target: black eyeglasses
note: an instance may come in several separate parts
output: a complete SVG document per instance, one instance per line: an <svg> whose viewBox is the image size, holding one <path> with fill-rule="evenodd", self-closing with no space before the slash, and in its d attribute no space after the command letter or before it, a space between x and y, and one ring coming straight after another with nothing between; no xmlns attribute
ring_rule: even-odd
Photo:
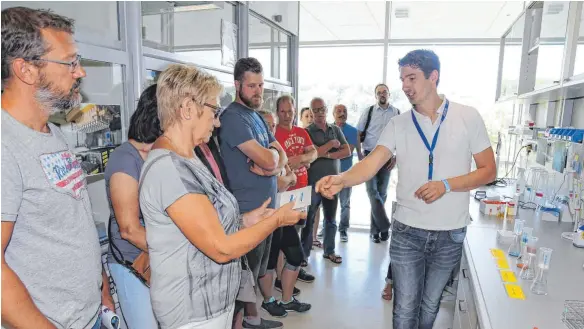
<svg viewBox="0 0 584 329"><path fill-rule="evenodd" d="M222 113L224 109L222 107L214 105L207 103L203 103L203 105L209 107L214 110L214 117L215 119L219 118L219 117Z"/></svg>
<svg viewBox="0 0 584 329"><path fill-rule="evenodd" d="M386 91L382 91L384 92L378 92L377 95L380 96L387 96L390 94Z"/></svg>
<svg viewBox="0 0 584 329"><path fill-rule="evenodd" d="M69 70L71 74L72 73L76 71L76 70L80 65L80 60L82 59L81 55L77 55L75 60L69 62L65 61L46 59L44 59L39 57L35 57L27 59L25 60L40 61L41 61L53 63L65 65L69 66Z"/></svg>
<svg viewBox="0 0 584 329"><path fill-rule="evenodd" d="M314 108L312 109L313 113L325 113L327 111L327 107L325 106L318 108Z"/></svg>

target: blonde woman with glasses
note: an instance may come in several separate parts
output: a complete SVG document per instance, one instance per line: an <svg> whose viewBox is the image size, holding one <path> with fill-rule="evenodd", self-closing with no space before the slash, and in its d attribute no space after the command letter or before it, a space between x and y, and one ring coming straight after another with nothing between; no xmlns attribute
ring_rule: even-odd
<svg viewBox="0 0 584 329"><path fill-rule="evenodd" d="M222 88L216 78L194 67L175 63L159 76L157 91L158 113L164 133L155 143L143 168L140 184L140 204L146 224L147 239L151 268L151 299L154 313L162 329L188 329L197 328L218 329L231 328L235 299L240 286L241 272L240 258L251 250L279 227L296 224L305 214L292 210L292 204L288 204L277 210L267 209L269 199L259 208L240 216L237 200L212 174L194 154L194 150L197 145L208 142L214 129L220 125L218 118L220 111L218 101Z"/></svg>

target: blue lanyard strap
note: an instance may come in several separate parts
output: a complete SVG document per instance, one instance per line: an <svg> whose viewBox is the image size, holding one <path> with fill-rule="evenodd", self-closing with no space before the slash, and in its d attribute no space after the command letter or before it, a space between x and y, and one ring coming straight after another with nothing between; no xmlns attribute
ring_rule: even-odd
<svg viewBox="0 0 584 329"><path fill-rule="evenodd" d="M425 146L429 152L429 158L428 181L432 180L433 172L433 152L435 148L437 141L440 129L442 123L445 119L447 114L449 105L449 101L447 99L446 101L439 125L433 137L431 146L428 142L418 122L414 113L415 109L412 109L411 114L413 122Z"/></svg>

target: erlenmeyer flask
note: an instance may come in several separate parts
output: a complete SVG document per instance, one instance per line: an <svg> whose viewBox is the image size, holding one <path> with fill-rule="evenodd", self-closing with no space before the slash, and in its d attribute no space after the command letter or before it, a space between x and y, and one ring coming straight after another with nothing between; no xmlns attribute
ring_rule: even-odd
<svg viewBox="0 0 584 329"><path fill-rule="evenodd" d="M517 257L520 255L521 251L521 242L524 223L524 221L520 219L516 218L515 220L514 229L513 234L514 232L514 240L508 250L508 255L513 257Z"/></svg>
<svg viewBox="0 0 584 329"><path fill-rule="evenodd" d="M547 295L547 272L550 266L551 256L553 250L549 248L540 247L539 250L538 260L537 273L535 278L532 284L530 289L532 293L539 295Z"/></svg>

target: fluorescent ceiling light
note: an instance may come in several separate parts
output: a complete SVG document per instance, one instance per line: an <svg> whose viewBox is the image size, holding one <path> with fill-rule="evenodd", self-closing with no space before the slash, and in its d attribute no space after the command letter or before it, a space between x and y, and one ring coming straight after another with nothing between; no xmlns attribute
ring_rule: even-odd
<svg viewBox="0 0 584 329"><path fill-rule="evenodd" d="M183 12L200 11L222 9L224 5L223 2L209 1L167 1L162 3L162 7L160 2L142 2L143 6L142 16L151 15L156 15L164 13L176 13Z"/></svg>

